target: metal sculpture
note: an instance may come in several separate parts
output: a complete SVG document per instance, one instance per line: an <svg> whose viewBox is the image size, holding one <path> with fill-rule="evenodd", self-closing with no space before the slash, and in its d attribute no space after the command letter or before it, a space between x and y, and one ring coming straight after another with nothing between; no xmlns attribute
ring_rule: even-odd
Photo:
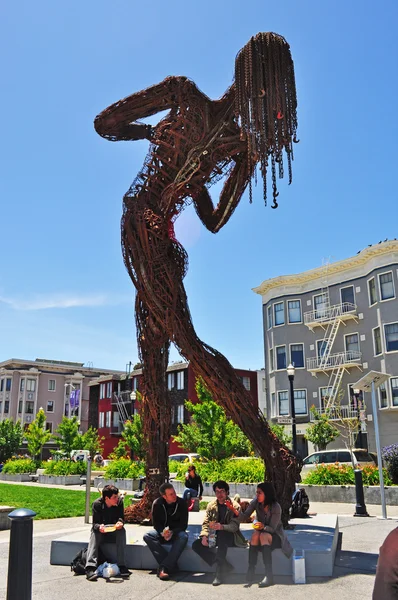
<svg viewBox="0 0 398 600"><path fill-rule="evenodd" d="M244 46L236 57L235 80L219 100L213 101L185 77L168 77L160 83L113 104L95 118L95 129L103 137L111 141L149 139L151 146L143 167L124 197L121 231L124 262L137 291L135 308L139 354L142 364L143 419L148 448L146 469L147 483L145 495L139 504L126 509L126 519L138 523L148 516L152 500L158 495L158 487L168 476L168 445L171 421L171 406L166 383L169 347L172 341L204 382L210 393L247 435L265 462L267 475L274 482L286 522L295 482L300 480L300 462L276 438L226 358L197 337L192 323L183 282L188 262L186 253L175 237L173 223L185 205L192 202L201 221L211 232L216 233L227 223L248 185L252 198L251 184L258 164L263 181L265 202L267 197L267 168L272 170L273 208L277 208L276 170L283 177L284 155L287 162L290 183L292 176L293 144L296 140L297 117L294 69L289 47L284 38L274 33L259 33ZM217 207L213 204L207 188L225 174L226 178ZM156 127L135 122L165 110L169 111Z"/></svg>

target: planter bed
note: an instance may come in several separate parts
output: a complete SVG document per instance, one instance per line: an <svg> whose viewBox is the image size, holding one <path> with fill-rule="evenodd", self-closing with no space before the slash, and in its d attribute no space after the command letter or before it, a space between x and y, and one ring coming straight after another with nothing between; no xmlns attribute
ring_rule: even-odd
<svg viewBox="0 0 398 600"><path fill-rule="evenodd" d="M296 488L304 488L308 495L310 502L352 503L356 502L355 485L310 485L296 484ZM380 490L380 486L364 486L364 493L365 503L377 505L381 505ZM385 496L387 505L398 506L398 486L391 487L385 487Z"/></svg>
<svg viewBox="0 0 398 600"><path fill-rule="evenodd" d="M98 488L102 488L106 485L113 485L120 489L124 491L135 491L139 489L139 479L108 479L104 477L94 477L94 486Z"/></svg>
<svg viewBox="0 0 398 600"><path fill-rule="evenodd" d="M81 482L81 474L73 475L62 476L48 475L44 475L42 474L38 476L38 482L42 484L63 485L67 486L68 485L79 485Z"/></svg>
<svg viewBox="0 0 398 600"><path fill-rule="evenodd" d="M30 474L26 473L9 474L7 473L0 473L0 481L2 480L6 481L23 482L27 482L31 481Z"/></svg>
<svg viewBox="0 0 398 600"><path fill-rule="evenodd" d="M255 497L257 487L257 483L252 483L248 484L242 483L229 483L230 492L229 494L232 499L235 494L239 494L242 499L245 498L251 499ZM213 489L213 482L203 482L203 496L215 496ZM184 482L173 480L172 483L178 495L182 496L185 489Z"/></svg>

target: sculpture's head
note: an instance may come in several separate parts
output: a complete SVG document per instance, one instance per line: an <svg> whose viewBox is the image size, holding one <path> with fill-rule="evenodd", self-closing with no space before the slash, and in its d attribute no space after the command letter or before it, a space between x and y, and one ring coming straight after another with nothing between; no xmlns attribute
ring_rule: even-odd
<svg viewBox="0 0 398 600"><path fill-rule="evenodd" d="M247 142L248 151L253 168L259 161L264 183L264 196L266 200L266 171L269 164L269 156L271 161L274 203L276 208L276 198L278 194L276 186L276 163L279 163L279 177L283 177L283 150L287 153L289 176L289 183L291 183L291 161L293 157L293 142L296 142L297 118L297 104L294 69L289 45L283 37L271 32L259 32L238 52L235 63L235 112L241 126L242 136Z"/></svg>

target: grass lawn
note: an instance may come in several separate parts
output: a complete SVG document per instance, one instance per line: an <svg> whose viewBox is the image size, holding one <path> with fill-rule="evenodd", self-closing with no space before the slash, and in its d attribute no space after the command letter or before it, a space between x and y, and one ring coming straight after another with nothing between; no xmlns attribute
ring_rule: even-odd
<svg viewBox="0 0 398 600"><path fill-rule="evenodd" d="M24 485L4 484L0 483L0 501L2 505L13 506L17 508L29 508L37 513L36 519L48 519L65 517L84 516L85 512L85 491L70 490L55 488L42 488L36 487L32 488ZM90 493L90 515L91 513L91 503L99 497L98 491Z"/></svg>

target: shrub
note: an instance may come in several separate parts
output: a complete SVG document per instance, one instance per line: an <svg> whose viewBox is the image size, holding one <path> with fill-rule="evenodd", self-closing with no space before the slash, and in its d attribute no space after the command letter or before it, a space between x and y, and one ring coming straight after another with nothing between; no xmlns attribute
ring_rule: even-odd
<svg viewBox="0 0 398 600"><path fill-rule="evenodd" d="M133 461L123 458L115 460L105 468L105 478L112 479L123 479L127 478L132 479L137 479L141 475L145 475L145 463L141 462Z"/></svg>
<svg viewBox="0 0 398 600"><path fill-rule="evenodd" d="M256 458L237 460L226 459L218 461L196 462L195 465L198 473L203 481L212 482L222 479L230 483L255 483L264 481L265 468L262 459ZM170 461L169 466L170 472L177 472L177 480L184 480L187 468L187 464L181 463L174 461Z"/></svg>
<svg viewBox="0 0 398 600"><path fill-rule="evenodd" d="M309 485L353 485L355 481L354 471L351 465L346 465L337 463L330 465L319 465L304 478L303 483ZM374 465L367 466L364 466L362 470L363 484L369 486L380 484L378 468ZM392 485L392 481L388 475L387 470L383 468L384 481L385 485Z"/></svg>
<svg viewBox="0 0 398 600"><path fill-rule="evenodd" d="M82 461L78 461L76 462L68 460L61 460L57 461L48 461L43 463L44 473L46 475L62 476L84 474L86 473L87 467L86 462Z"/></svg>
<svg viewBox="0 0 398 600"><path fill-rule="evenodd" d="M8 474L34 473L35 473L37 467L36 462L31 459L11 459L6 462L3 468L2 472Z"/></svg>
<svg viewBox="0 0 398 600"><path fill-rule="evenodd" d="M394 484L398 484L398 444L393 444L383 448L382 453L382 457L385 462L388 473L390 477Z"/></svg>

